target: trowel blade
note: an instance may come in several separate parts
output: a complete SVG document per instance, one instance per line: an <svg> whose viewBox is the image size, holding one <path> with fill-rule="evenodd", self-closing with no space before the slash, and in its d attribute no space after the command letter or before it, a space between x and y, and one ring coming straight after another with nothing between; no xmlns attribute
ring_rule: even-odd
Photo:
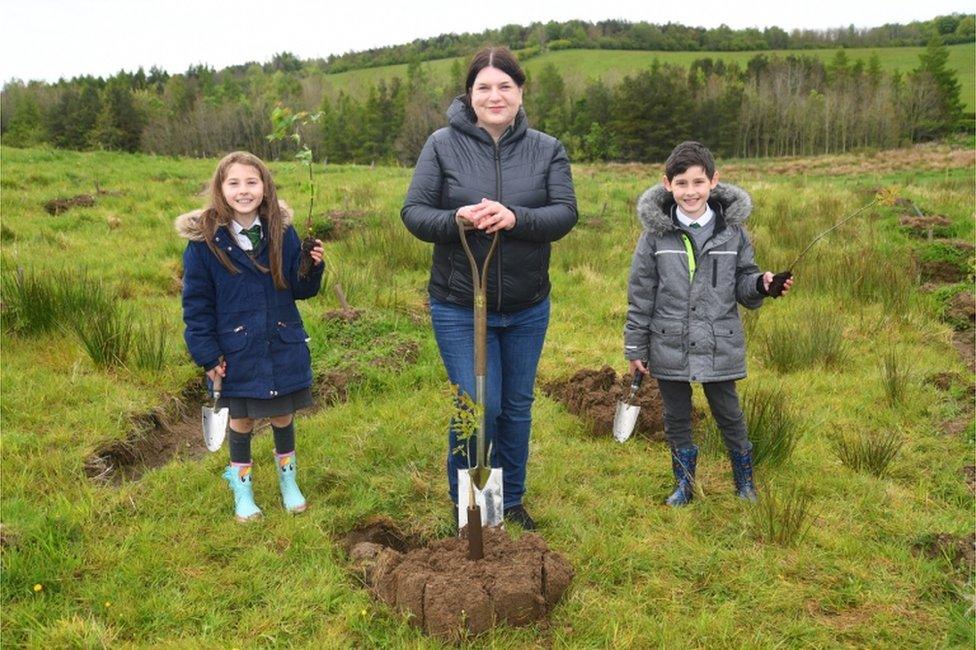
<svg viewBox="0 0 976 650"><path fill-rule="evenodd" d="M207 406L203 406L201 412L201 417L204 441L208 450L212 452L218 451L221 447L227 430L229 418L229 410L225 408L215 410Z"/></svg>
<svg viewBox="0 0 976 650"><path fill-rule="evenodd" d="M613 436L619 442L623 443L632 435L640 410L640 406L631 405L624 402L618 402L613 425Z"/></svg>

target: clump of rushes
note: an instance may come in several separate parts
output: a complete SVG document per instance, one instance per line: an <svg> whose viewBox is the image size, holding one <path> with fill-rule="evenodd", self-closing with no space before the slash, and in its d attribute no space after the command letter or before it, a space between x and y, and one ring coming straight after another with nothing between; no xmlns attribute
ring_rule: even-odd
<svg viewBox="0 0 976 650"><path fill-rule="evenodd" d="M895 432L884 432L880 433L870 432L868 433L842 435L836 442L834 446L834 451L843 464L853 470L867 472L881 478L887 475L891 464L898 455L903 445L903 440Z"/></svg>
<svg viewBox="0 0 976 650"><path fill-rule="evenodd" d="M316 240L313 232L312 217L315 194L315 189L313 171L313 155L311 150L302 139L300 128L316 121L321 117L321 113L310 113L306 111L294 112L290 109L279 104L271 112L272 133L267 136L269 142L285 141L291 138L300 149L294 156L307 170L308 174L307 189L309 197L305 236L302 241L301 250L301 256L298 273L300 278L304 280L309 277L313 264L310 252L316 247Z"/></svg>
<svg viewBox="0 0 976 650"><path fill-rule="evenodd" d="M902 404L907 396L911 372L910 366L904 359L899 357L894 350L887 350L882 363L882 382L889 405L896 406Z"/></svg>
<svg viewBox="0 0 976 650"><path fill-rule="evenodd" d="M843 320L834 311L821 307L808 311L802 320L795 322L776 322L765 335L762 340L765 351L765 358L772 366L781 371L788 372L820 363L828 367L837 366L847 357L843 339Z"/></svg>
<svg viewBox="0 0 976 650"><path fill-rule="evenodd" d="M772 466L780 466L791 457L803 430L785 392L779 389L765 389L757 388L743 394L743 408L750 439L753 444L753 460L756 465Z"/></svg>
<svg viewBox="0 0 976 650"><path fill-rule="evenodd" d="M168 333L168 327L165 320L159 319L149 323L140 323L135 328L132 348L133 356L133 364L140 369L159 372L164 367L165 356Z"/></svg>
<svg viewBox="0 0 976 650"><path fill-rule="evenodd" d="M749 508L749 523L755 537L763 542L785 546L793 546L799 543L806 535L813 521L813 514L811 510L812 498L808 491L802 487L795 485L785 488L779 488L764 484L758 492L758 500L755 505Z"/></svg>
<svg viewBox="0 0 976 650"><path fill-rule="evenodd" d="M72 324L75 332L92 361L99 367L123 366L129 358L133 342L133 329L131 315L113 304L87 318L79 319Z"/></svg>
<svg viewBox="0 0 976 650"><path fill-rule="evenodd" d="M51 331L66 324L103 312L112 301L101 282L85 273L72 273L65 271L50 273L18 268L15 272L4 275L2 282L2 296L5 325L20 335L36 335Z"/></svg>

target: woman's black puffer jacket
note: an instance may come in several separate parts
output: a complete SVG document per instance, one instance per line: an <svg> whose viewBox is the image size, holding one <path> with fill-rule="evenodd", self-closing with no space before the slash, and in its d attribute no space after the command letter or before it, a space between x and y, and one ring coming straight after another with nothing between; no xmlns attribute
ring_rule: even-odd
<svg viewBox="0 0 976 650"><path fill-rule="evenodd" d="M564 147L557 139L527 127L524 112L520 109L514 122L496 144L486 130L477 127L473 112L459 96L448 109L449 126L432 133L420 154L400 216L411 233L422 240L434 243L433 261L428 289L431 297L465 306L473 305L473 287L469 263L460 241L454 213L463 206L478 203L484 198L502 203L517 216L513 229L500 231L500 242L488 273L487 292L489 311L512 312L530 307L547 297L551 287L548 274L551 243L567 234L577 221L577 209L569 162ZM492 238L480 231L468 231L467 240L481 268Z"/></svg>

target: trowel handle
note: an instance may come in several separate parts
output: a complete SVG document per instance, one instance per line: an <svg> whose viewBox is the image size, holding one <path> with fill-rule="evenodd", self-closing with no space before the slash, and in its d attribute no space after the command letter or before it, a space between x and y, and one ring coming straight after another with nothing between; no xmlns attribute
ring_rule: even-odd
<svg viewBox="0 0 976 650"><path fill-rule="evenodd" d="M781 272L774 275L767 292L770 297L777 298L782 295L785 282L794 276L791 270L787 270L782 272Z"/></svg>
<svg viewBox="0 0 976 650"><path fill-rule="evenodd" d="M222 377L218 372L215 377L212 381L213 387L213 393L215 401L219 399L222 387Z"/></svg>
<svg viewBox="0 0 976 650"><path fill-rule="evenodd" d="M638 390L642 382L644 377L644 373L639 370L635 370L633 378L630 386L630 390L632 395Z"/></svg>

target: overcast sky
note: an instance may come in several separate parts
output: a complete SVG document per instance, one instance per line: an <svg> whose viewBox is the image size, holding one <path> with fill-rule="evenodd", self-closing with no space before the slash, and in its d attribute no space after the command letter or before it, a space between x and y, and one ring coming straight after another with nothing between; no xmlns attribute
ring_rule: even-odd
<svg viewBox="0 0 976 650"><path fill-rule="evenodd" d="M0 0L0 80L54 80L86 74L108 77L123 68L130 71L155 65L173 73L183 72L192 64L206 63L215 68L252 61L266 62L277 52L289 51L304 59L403 43L444 33L478 32L512 23L527 24L536 21L580 19L590 21L617 19L714 27L723 23L734 28L780 26L788 31L795 28L866 27L928 19L948 13L973 13L975 0L785 0L749 2L754 10L742 11L744 3L727 0L561 0L541 3L522 0L494 0L487 2L448 0L314 2L310 0L161 0Z"/></svg>

